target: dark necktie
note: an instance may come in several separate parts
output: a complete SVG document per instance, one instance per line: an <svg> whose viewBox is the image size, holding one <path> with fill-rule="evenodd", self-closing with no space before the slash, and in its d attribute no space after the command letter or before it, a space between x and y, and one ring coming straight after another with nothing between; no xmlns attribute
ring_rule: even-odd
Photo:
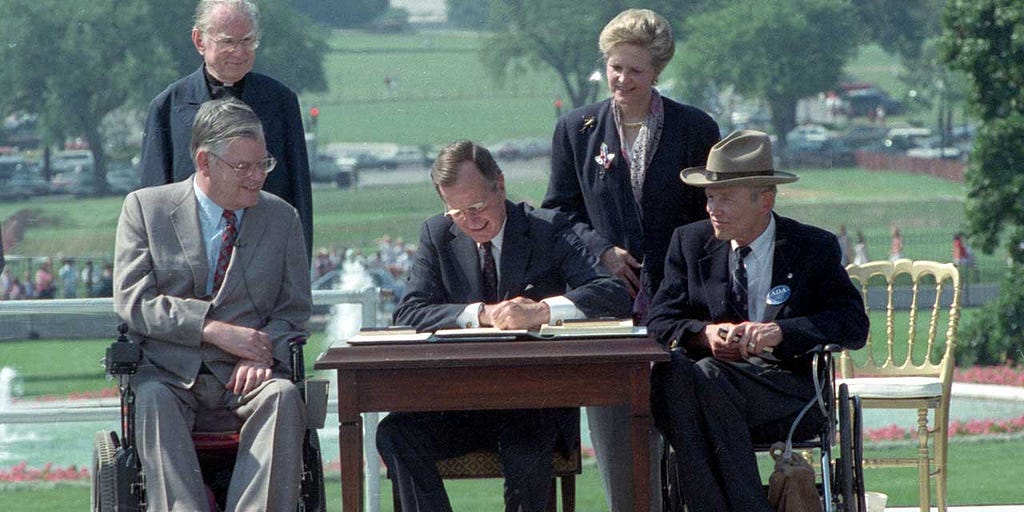
<svg viewBox="0 0 1024 512"><path fill-rule="evenodd" d="M498 278L497 274L496 263L492 253L492 243L489 241L481 244L483 251L482 284L483 282L484 302L487 304L493 304L498 302Z"/></svg>
<svg viewBox="0 0 1024 512"><path fill-rule="evenodd" d="M745 320L749 320L748 311L748 298L747 289L748 283L747 272L744 259L750 254L752 249L748 246L741 246L736 249L737 259L737 265L733 275L732 294L735 308L738 314Z"/></svg>
<svg viewBox="0 0 1024 512"><path fill-rule="evenodd" d="M234 212L230 210L224 210L223 214L226 224L222 234L222 243L217 262L217 266L214 276L212 294L216 296L221 286L232 255L237 232L236 223L236 218Z"/></svg>

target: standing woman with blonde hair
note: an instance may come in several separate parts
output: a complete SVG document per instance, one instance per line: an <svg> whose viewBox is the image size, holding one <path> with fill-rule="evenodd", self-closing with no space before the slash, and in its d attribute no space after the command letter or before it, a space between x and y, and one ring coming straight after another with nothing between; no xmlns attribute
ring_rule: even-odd
<svg viewBox="0 0 1024 512"><path fill-rule="evenodd" d="M634 298L634 317L638 324L644 324L648 299L654 295L662 278L665 255L674 228L706 217L704 191L681 183L679 176L681 169L704 165L711 147L721 138L718 126L705 112L662 96L654 86L676 50L671 27L665 18L649 9L628 9L608 22L599 36L599 47L604 59L610 98L572 111L559 118L553 137L550 183L542 207L559 210L569 216L577 233L603 265L627 284ZM634 510L632 482L628 407L589 407L586 412L610 510ZM660 474L656 463L661 444L655 436L652 453L652 510L660 510Z"/></svg>

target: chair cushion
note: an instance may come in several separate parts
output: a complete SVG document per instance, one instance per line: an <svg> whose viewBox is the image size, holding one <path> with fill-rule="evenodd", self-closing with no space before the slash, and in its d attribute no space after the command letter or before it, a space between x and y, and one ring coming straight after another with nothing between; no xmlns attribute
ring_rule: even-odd
<svg viewBox="0 0 1024 512"><path fill-rule="evenodd" d="M942 395L942 384L940 379L931 377L862 377L864 378L836 379L837 386L846 383L851 395L858 395L864 398L919 398L938 397Z"/></svg>

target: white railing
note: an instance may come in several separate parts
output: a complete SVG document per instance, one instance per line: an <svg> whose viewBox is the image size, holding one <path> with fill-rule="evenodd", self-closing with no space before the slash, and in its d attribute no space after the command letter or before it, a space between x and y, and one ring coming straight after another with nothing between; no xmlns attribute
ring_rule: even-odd
<svg viewBox="0 0 1024 512"><path fill-rule="evenodd" d="M119 415L117 398L92 400L79 400L72 404L68 402L51 402L29 405L22 401L15 410L0 410L0 424L73 422L117 420ZM0 301L0 316L11 315L26 315L55 314L74 315L113 314L113 300L109 298L84 298L73 299ZM380 300L379 288L372 287L357 291L327 290L316 290L312 293L314 306L329 306L337 304L361 304L362 326L377 326L377 313ZM333 411L336 411L336 401L332 401Z"/></svg>

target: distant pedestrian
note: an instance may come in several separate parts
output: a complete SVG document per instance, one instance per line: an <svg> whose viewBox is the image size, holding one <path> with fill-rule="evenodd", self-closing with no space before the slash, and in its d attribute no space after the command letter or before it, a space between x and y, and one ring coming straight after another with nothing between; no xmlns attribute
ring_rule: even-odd
<svg viewBox="0 0 1024 512"><path fill-rule="evenodd" d="M853 263L858 264L863 264L868 262L869 260L867 253L866 238L862 231L858 231L856 234L856 242L854 246L854 258Z"/></svg>
<svg viewBox="0 0 1024 512"><path fill-rule="evenodd" d="M847 264L851 262L853 249L852 244L845 225L841 224L836 235L841 248L841 264L845 266Z"/></svg>
<svg viewBox="0 0 1024 512"><path fill-rule="evenodd" d="M891 239L889 255L889 260L892 261L903 258L903 238L900 229L894 225L891 231Z"/></svg>
<svg viewBox="0 0 1024 512"><path fill-rule="evenodd" d="M80 282L85 291L86 295L89 296L95 283L96 275L94 265L91 260L87 260L82 268L80 276Z"/></svg>
<svg viewBox="0 0 1024 512"><path fill-rule="evenodd" d="M41 299L51 299L55 297L56 291L54 283L54 277L51 268L51 263L48 258L40 265L35 274L34 287L34 297Z"/></svg>
<svg viewBox="0 0 1024 512"><path fill-rule="evenodd" d="M61 281L63 294L64 298L77 298L77 273L74 267L74 260L66 258L62 261L62 266L58 274Z"/></svg>

